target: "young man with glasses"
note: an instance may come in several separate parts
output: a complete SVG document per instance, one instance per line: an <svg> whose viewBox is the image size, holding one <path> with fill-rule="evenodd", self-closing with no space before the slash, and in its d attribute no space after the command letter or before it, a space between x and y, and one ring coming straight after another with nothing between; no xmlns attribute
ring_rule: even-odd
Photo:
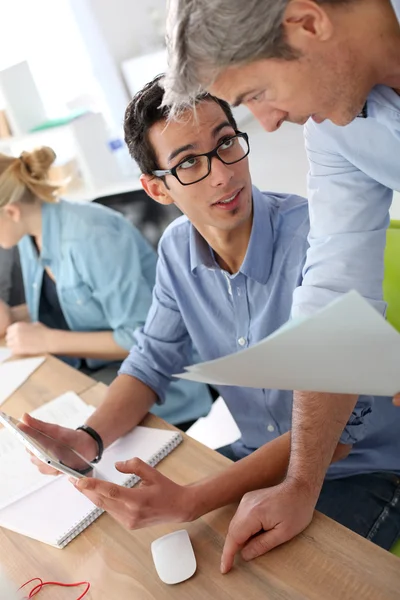
<svg viewBox="0 0 400 600"><path fill-rule="evenodd" d="M125 121L126 140L131 154L142 170L142 186L153 199L164 204L175 203L185 215L169 226L160 241L157 277L152 306L144 326L136 335L137 342L102 404L87 422L94 436L41 423L27 417L28 423L72 446L91 461L100 454L102 449L140 422L155 401L162 402L171 377L191 362L190 349L192 340L202 360L211 360L240 350L261 340L286 322L290 315L293 290L300 284L306 255L309 226L306 200L292 195L262 193L251 185L247 156L249 152L247 135L239 131L228 105L209 94L199 98L194 109L187 109L179 121L168 121L168 110L162 107L163 91L157 78L136 95L127 109ZM95 479L82 479L76 488L130 529L166 521L188 522L209 511L243 498L241 507L256 497L246 492L270 486L281 486L283 499L290 451L292 392L286 391L219 386L219 391L227 403L241 431L241 440L220 452L236 461L223 472L190 486L179 486L136 458L118 466L120 471L139 474L144 484L138 489L129 490ZM393 407L390 399L380 399L379 421L372 412L372 398L360 398L333 458L344 459L330 467L317 504L318 509L386 548L390 548L400 529L400 507L390 502L392 487L400 488L400 440L398 435L400 412ZM228 571L240 545L230 526L223 556L222 571ZM265 535L272 542L280 527L277 522ZM254 557L254 548L250 545L242 551L246 560ZM233 522L236 533L241 508Z"/></svg>

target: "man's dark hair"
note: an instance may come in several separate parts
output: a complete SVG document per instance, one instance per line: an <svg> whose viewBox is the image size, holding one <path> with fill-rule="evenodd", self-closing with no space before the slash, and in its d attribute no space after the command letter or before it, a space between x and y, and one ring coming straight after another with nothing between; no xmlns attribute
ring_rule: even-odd
<svg viewBox="0 0 400 600"><path fill-rule="evenodd" d="M124 125L125 141L127 145L131 156L137 163L142 173L149 174L160 167L157 163L156 154L149 140L148 135L149 131L153 125L162 120L167 120L169 116L169 108L166 106L162 106L164 91L162 84L163 75L158 75L133 97L126 110L125 114ZM237 125L232 113L231 109L228 103L209 94L203 94L196 99L196 103L205 100L215 101L222 109L235 131L237 130Z"/></svg>

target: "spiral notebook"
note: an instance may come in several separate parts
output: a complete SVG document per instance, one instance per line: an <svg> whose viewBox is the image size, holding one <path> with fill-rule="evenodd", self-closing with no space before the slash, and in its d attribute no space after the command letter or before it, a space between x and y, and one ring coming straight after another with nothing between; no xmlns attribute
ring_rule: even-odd
<svg viewBox="0 0 400 600"><path fill-rule="evenodd" d="M58 548L63 548L98 518L103 512L75 489L65 475L54 477L46 477L48 483L10 504L0 510L0 526ZM173 450L182 440L181 434L176 431L156 429L139 426L117 441L104 452L103 458L98 466L102 477L126 487L132 487L140 480L136 476L119 473L114 466L115 462L135 457L139 457L150 465L155 466Z"/></svg>

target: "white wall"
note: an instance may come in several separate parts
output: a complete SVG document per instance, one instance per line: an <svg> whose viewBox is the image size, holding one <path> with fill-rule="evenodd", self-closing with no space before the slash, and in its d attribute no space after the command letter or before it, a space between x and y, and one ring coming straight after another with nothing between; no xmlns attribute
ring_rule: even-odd
<svg viewBox="0 0 400 600"><path fill-rule="evenodd" d="M89 4L107 44L112 57L118 66L122 61L132 57L152 50L161 45L164 35L164 24L166 16L166 0L89 0Z"/></svg>
<svg viewBox="0 0 400 600"><path fill-rule="evenodd" d="M92 69L108 105L115 125L120 126L123 121L123 117L129 97L121 72L120 66L122 61L132 57L152 51L162 46L165 32L166 0L68 0L70 8L73 13L77 25L84 40L87 54L90 58Z"/></svg>
<svg viewBox="0 0 400 600"><path fill-rule="evenodd" d="M17 63L27 60L48 117L58 117L62 115L68 101L80 94L91 93L95 84L88 59L85 52L85 46L70 9L69 0L15 0L10 1L0 0L1 18L0 53L0 70L9 68Z"/></svg>
<svg viewBox="0 0 400 600"><path fill-rule="evenodd" d="M240 127L249 134L251 147L250 160L250 168L254 184L263 190L296 193L303 196L307 196L307 184L306 180L308 169L307 159L304 147L303 132L301 126L286 123L276 132L267 134L256 121L252 118ZM400 193L396 191L390 213L392 219L400 219Z"/></svg>

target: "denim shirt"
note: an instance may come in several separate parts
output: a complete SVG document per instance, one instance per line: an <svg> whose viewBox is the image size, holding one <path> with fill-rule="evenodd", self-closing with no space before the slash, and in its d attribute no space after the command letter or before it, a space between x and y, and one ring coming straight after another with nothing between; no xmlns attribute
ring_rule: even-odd
<svg viewBox="0 0 400 600"><path fill-rule="evenodd" d="M318 125L310 118L305 127L305 139L310 168L308 179L308 193L310 216L309 247L302 285L295 291L292 315L298 317L310 315L350 289L355 289L384 315L386 310L386 304L383 300L384 253L386 242L386 231L390 221L389 212L394 190L400 190L400 96L391 88L380 85L373 89L367 99L367 118L358 117L345 127L336 126L329 119ZM392 0L393 9L400 21L400 0Z"/></svg>
<svg viewBox="0 0 400 600"><path fill-rule="evenodd" d="M135 228L119 214L111 210L95 204L75 203L62 200L56 204L42 203L42 249L39 255L31 237L25 236L19 243L20 256L27 304L32 321L37 321L44 268L48 268L54 276L61 308L71 331L93 331L112 330L116 343L127 351L132 347L134 330L144 323L150 303L156 267L156 257L154 251Z"/></svg>
<svg viewBox="0 0 400 600"><path fill-rule="evenodd" d="M293 291L301 282L303 266L308 245L307 238L309 227L307 202L300 197L274 194L263 194L253 187L253 203L254 213L252 231L246 255L238 273L231 275L219 267L209 246L185 217L176 220L165 232L160 243L156 283L153 296L153 303L144 327L135 334L138 342L122 365L121 372L134 375L156 390L160 399L164 397L172 374L182 372L184 367L191 363L190 343L192 339L203 361L215 359L251 346L272 333L290 318ZM341 442L356 444L349 457L329 469L328 476L335 477L361 472L387 469L400 472L400 410L393 407L389 399L379 399L377 410L372 410L374 399L364 396L359 401L342 435ZM289 391L217 386L239 426L241 437L234 447L236 454L241 457L291 429L291 420L293 393Z"/></svg>
<svg viewBox="0 0 400 600"><path fill-rule="evenodd" d="M31 320L37 322L44 269L48 268L54 276L61 308L70 330L80 332L112 330L115 341L119 346L129 351L134 343L134 330L144 324L151 302L155 277L157 256L154 251L138 230L131 225L122 215L112 210L93 203L75 203L62 200L56 204L42 203L42 249L39 255L31 237L25 236L19 243L22 270L27 303ZM174 422L185 421L206 414L212 402L205 385L185 386L183 382L171 389L171 403L161 411L162 416ZM88 367L99 367L100 361L88 359ZM193 407L193 397L199 402Z"/></svg>

